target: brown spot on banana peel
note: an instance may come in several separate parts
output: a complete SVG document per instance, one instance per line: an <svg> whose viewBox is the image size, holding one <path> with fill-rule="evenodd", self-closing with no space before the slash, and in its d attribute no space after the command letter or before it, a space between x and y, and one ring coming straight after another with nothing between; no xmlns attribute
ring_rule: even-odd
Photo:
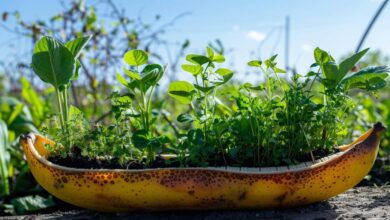
<svg viewBox="0 0 390 220"><path fill-rule="evenodd" d="M279 203L283 203L283 202L285 199L288 193L286 192L284 193L283 194L276 197L275 200Z"/></svg>
<svg viewBox="0 0 390 220"><path fill-rule="evenodd" d="M245 200L247 192L248 191L244 191L241 193L240 194L238 198L239 201L244 200Z"/></svg>
<svg viewBox="0 0 390 220"><path fill-rule="evenodd" d="M375 159L381 134L384 130L383 126L377 124L368 133L339 155L326 161L315 164L309 167L276 172L246 172L211 169L180 169L124 170L97 170L73 169L54 165L38 155L48 155L44 150L44 144L53 142L39 135L21 137L21 142L32 173L39 183L48 191L60 199L81 207L103 211L159 210L174 209L240 209L299 206L323 200L338 194L354 186L368 173Z"/></svg>

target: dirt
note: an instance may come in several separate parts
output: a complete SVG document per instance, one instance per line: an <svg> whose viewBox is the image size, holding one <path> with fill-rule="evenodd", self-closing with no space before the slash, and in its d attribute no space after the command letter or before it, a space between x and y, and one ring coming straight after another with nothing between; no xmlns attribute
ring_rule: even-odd
<svg viewBox="0 0 390 220"><path fill-rule="evenodd" d="M71 148L73 153L64 157L60 155L49 155L48 160L53 163L74 168L95 169L134 169L157 168L163 168L180 167L181 164L176 158L166 159L159 155L158 154L152 164L146 164L146 161L131 160L120 163L119 158L117 157L97 157L93 158L82 155L79 147L75 146ZM252 159L253 158L238 162L233 158L229 157L229 155L215 154L217 155L210 156L211 160L207 162L207 166L218 166L216 167L225 166L248 167L258 167L258 165L254 164ZM313 158L316 160L329 155L332 152L322 149L318 149L312 153L316 156L311 157L311 154L308 153L296 158L296 163L310 162ZM189 158L185 158L186 163L186 167L199 167L199 165L192 162ZM282 161L277 164L266 164L266 166L284 166L293 165ZM338 152L336 151L332 153Z"/></svg>
<svg viewBox="0 0 390 220"><path fill-rule="evenodd" d="M0 219L21 219L25 220L36 219L108 219L112 220L123 219L130 219L134 220L139 219L184 219L188 220L193 219L203 219L207 220L220 219L298 219L300 220L311 219L390 219L390 186L382 187L358 187L350 190L340 195L323 202L299 208L279 210L263 210L241 211L187 211L153 212L143 213L139 212L129 213L101 213L87 210L77 209L66 211L58 211L47 214L40 214L12 217L0 217Z"/></svg>

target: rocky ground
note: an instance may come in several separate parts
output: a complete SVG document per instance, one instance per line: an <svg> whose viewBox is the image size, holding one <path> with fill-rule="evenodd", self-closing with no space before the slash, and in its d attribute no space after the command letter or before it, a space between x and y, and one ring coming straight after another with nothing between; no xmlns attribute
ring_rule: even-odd
<svg viewBox="0 0 390 220"><path fill-rule="evenodd" d="M75 219L108 219L112 220L121 219L181 219L203 219L207 220L218 219L297 219L301 220L308 219L390 219L390 186L382 187L358 187L350 190L345 193L326 201L304 207L291 209L279 210L234 211L218 211L174 212L134 213L108 214L79 209L67 211L58 211L51 213L10 217L0 217L0 219Z"/></svg>

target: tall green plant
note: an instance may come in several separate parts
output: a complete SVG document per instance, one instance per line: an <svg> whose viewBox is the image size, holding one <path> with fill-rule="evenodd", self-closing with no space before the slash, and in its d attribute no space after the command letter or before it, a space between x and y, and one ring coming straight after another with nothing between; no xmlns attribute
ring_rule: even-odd
<svg viewBox="0 0 390 220"><path fill-rule="evenodd" d="M220 63L224 63L225 59L223 55L216 53L209 47L206 48L206 55L196 54L190 54L186 56L186 60L190 63L182 65L182 69L192 75L194 79L193 83L185 81L175 81L170 84L168 90L168 95L180 102L191 106L192 114L185 113L178 116L178 122L194 122L201 125L201 129L193 129L188 132L187 139L190 143L192 153L192 160L197 163L206 164L208 159L215 151L211 145L215 145L219 147L219 151L225 160L225 151L219 139L226 130L227 127L223 120L218 119L216 112L218 106L222 106L227 114L232 110L221 102L216 96L217 89L231 80L233 76L233 71L224 67L217 68L216 65Z"/></svg>
<svg viewBox="0 0 390 220"><path fill-rule="evenodd" d="M39 76L41 80L52 85L55 90L56 97L60 119L61 127L65 134L67 131L67 125L69 114L67 91L72 80L75 80L78 76L78 72L80 65L78 58L82 50L90 40L91 36L84 37L69 41L64 44L52 37L44 36L36 43L33 54L31 66L35 73Z"/></svg>
<svg viewBox="0 0 390 220"><path fill-rule="evenodd" d="M123 58L124 60L130 67L129 69L125 68L124 69L125 74L130 78L127 81L121 74L117 74L118 81L123 85L133 94L136 101L138 111L142 126L142 128L133 134L132 139L134 145L139 148L146 148L147 159L147 163L150 164L154 161L155 157L154 145L157 140L158 143L158 138L153 138L151 131L152 131L151 126L152 122L151 117L152 103L151 103L154 90L160 80L164 74L166 68L158 64L148 64L148 56L146 52L141 50L131 50L126 52ZM137 113L132 116L138 117ZM143 66L142 70L139 69Z"/></svg>

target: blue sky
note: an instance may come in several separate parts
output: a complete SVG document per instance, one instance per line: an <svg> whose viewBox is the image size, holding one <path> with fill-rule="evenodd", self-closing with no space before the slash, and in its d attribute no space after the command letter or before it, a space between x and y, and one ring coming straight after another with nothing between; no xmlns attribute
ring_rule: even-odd
<svg viewBox="0 0 390 220"><path fill-rule="evenodd" d="M174 26L168 28L165 38L175 42L180 42L187 38L191 41L190 52L200 52L210 42L217 38L221 39L226 47L232 49L228 56L229 62L238 71L246 70L245 64L249 60L260 56L264 59L274 53L279 54L279 62L284 68L284 33L278 31L282 28L286 15L290 16L291 27L290 56L290 65L295 65L299 71L304 72L313 61L312 51L317 46L329 51L337 58L348 52L353 51L371 18L381 3L381 0L333 0L321 1L287 0L241 0L216 0L212 1L202 0L187 1L183 0L143 0L133 1L117 0L116 2L120 7L125 9L130 17L141 15L145 20L151 20L157 13L162 16L163 21L168 21L183 12L190 12L190 15L184 17L177 21ZM48 0L36 0L32 1L18 0L1 0L0 12L18 10L24 19L47 19L61 10L60 1ZM363 47L369 47L373 49L380 49L386 54L390 54L390 9L388 4L367 39ZM15 36L0 28L0 45L4 42L10 42ZM6 58L10 52L6 47L1 46L0 60ZM260 43L264 43L260 54L258 50ZM17 46L23 47L27 42L24 41ZM282 34L278 43L278 34ZM97 1L86 1L92 3Z"/></svg>

